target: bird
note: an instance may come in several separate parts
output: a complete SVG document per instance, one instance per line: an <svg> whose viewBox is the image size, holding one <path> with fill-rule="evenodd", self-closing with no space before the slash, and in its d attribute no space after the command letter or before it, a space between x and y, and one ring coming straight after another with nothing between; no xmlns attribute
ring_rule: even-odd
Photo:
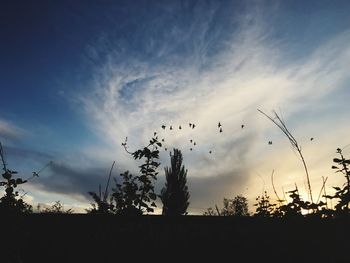
<svg viewBox="0 0 350 263"><path fill-rule="evenodd" d="M170 126L170 130L172 130L172 126Z"/></svg>
<svg viewBox="0 0 350 263"><path fill-rule="evenodd" d="M272 145L272 141L269 141L268 144L271 145Z"/></svg>
<svg viewBox="0 0 350 263"><path fill-rule="evenodd" d="M311 141L315 138L311 137L310 140Z"/></svg>
<svg viewBox="0 0 350 263"><path fill-rule="evenodd" d="M192 126L192 124L190 122L189 125L190 129Z"/></svg>
<svg viewBox="0 0 350 263"><path fill-rule="evenodd" d="M196 128L195 127L195 124L192 124L192 129Z"/></svg>
<svg viewBox="0 0 350 263"><path fill-rule="evenodd" d="M167 148L163 149L166 151L167 151Z"/></svg>
<svg viewBox="0 0 350 263"><path fill-rule="evenodd" d="M190 148L190 151L192 151L192 148Z"/></svg>
<svg viewBox="0 0 350 263"><path fill-rule="evenodd" d="M182 129L180 124L179 129Z"/></svg>
<svg viewBox="0 0 350 263"><path fill-rule="evenodd" d="M162 142L164 142L164 138L163 137Z"/></svg>
<svg viewBox="0 0 350 263"><path fill-rule="evenodd" d="M192 141L194 140L190 139L190 143L194 142Z"/></svg>
<svg viewBox="0 0 350 263"><path fill-rule="evenodd" d="M220 131L221 134L223 131L221 127L219 131Z"/></svg>
<svg viewBox="0 0 350 263"><path fill-rule="evenodd" d="M243 123L241 126L242 130L244 127Z"/></svg>
<svg viewBox="0 0 350 263"><path fill-rule="evenodd" d="M218 124L218 128L220 128L222 126L220 122Z"/></svg>
<svg viewBox="0 0 350 263"><path fill-rule="evenodd" d="M209 153L210 154L213 152L210 150Z"/></svg>
<svg viewBox="0 0 350 263"><path fill-rule="evenodd" d="M156 136L157 132L154 132L154 136Z"/></svg>
<svg viewBox="0 0 350 263"><path fill-rule="evenodd" d="M164 125L162 125L161 128L164 129L167 127Z"/></svg>
<svg viewBox="0 0 350 263"><path fill-rule="evenodd" d="M194 142L194 145L196 145L196 142Z"/></svg>

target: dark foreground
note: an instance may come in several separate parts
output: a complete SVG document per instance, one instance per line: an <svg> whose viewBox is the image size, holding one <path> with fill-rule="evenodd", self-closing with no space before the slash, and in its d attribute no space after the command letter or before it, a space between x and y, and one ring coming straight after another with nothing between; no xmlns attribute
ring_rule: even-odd
<svg viewBox="0 0 350 263"><path fill-rule="evenodd" d="M350 219L323 220L317 219L282 220L250 218L188 216L176 218L169 218L160 216L124 217L89 215L50 215L34 214L20 217L1 217L0 262L133 262L142 260L146 262L153 261L187 261L192 258L197 262L203 260L221 262L350 262Z"/></svg>

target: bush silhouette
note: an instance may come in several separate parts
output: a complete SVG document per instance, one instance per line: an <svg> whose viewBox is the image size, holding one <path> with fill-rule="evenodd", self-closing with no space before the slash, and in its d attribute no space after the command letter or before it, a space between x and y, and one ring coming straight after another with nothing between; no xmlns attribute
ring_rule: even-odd
<svg viewBox="0 0 350 263"><path fill-rule="evenodd" d="M223 207L220 211L216 205L216 211L212 208L210 207L205 211L203 215L210 216L218 216L216 215L223 216L249 216L248 206L248 202L247 198L241 195L238 195L232 199L226 198L223 199Z"/></svg>
<svg viewBox="0 0 350 263"><path fill-rule="evenodd" d="M86 211L90 213L114 213L120 215L141 215L144 213L154 212L154 207L156 207L155 201L157 197L154 191L154 182L157 178L158 172L156 171L160 163L156 161L159 159L159 152L158 147L162 147L162 144L159 142L157 137L153 137L147 146L134 152L130 152L127 148L127 138L122 145L129 154L136 160L144 159L144 163L139 166L140 170L140 175L134 176L127 171L121 174L122 180L120 183L115 178L116 185L111 196L109 201L107 201L108 194L106 194L108 190L108 182L105 193L102 198L101 190L99 195L93 192L88 192L93 198L96 204L92 204L93 208Z"/></svg>
<svg viewBox="0 0 350 263"><path fill-rule="evenodd" d="M6 180L0 182L0 186L5 186L5 195L0 198L0 213L9 214L28 213L32 213L32 206L26 203L19 194L16 190L18 185L23 184L28 181L21 178L14 178L14 175L18 173L13 170L8 169L6 164L5 159L3 148L0 142L0 156L2 163L3 167L3 171L2 177ZM35 176L35 173L32 174Z"/></svg>
<svg viewBox="0 0 350 263"><path fill-rule="evenodd" d="M189 194L187 184L187 171L182 164L182 160L183 160L181 151L175 148L173 156L170 152L171 164L171 168L166 167L165 170L166 181L165 186L162 190L160 197L162 201L163 205L163 215L182 215L187 214L187 210L189 203Z"/></svg>
<svg viewBox="0 0 350 263"><path fill-rule="evenodd" d="M334 214L338 216L343 215L345 215L349 213L350 194L350 170L349 172L350 159L346 159L343 155L342 151L339 147L336 152L339 154L340 158L334 158L333 161L336 165L331 166L333 167L331 168L336 170L336 172L341 173L345 176L347 182L343 184L343 187L333 187L336 191L336 192L333 196L329 195L324 196L330 199L334 199L334 198L339 200L337 204L335 205L335 209Z"/></svg>

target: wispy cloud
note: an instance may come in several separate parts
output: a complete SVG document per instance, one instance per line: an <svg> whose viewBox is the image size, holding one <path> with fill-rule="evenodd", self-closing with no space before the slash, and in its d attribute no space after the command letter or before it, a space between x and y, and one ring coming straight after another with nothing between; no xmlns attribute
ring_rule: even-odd
<svg viewBox="0 0 350 263"><path fill-rule="evenodd" d="M234 18L231 23L217 25L221 10L218 5L207 9L205 5L194 8L191 19L185 23L166 20L168 26L149 29L143 34L137 33L138 39L133 39L131 43L123 42L115 50L108 48L108 58L104 66L96 70L91 93L81 94L79 98L82 102L92 128L106 141L114 146L119 162L126 166L136 166L130 158L125 158L126 154L120 146L121 142L128 136L131 148L136 148L145 144L156 130L167 148L177 147L183 151L185 164L188 169L192 190L192 202L199 207L206 206L226 195L238 193L244 189L243 185L255 181L251 177L254 171L277 168L285 172L287 168L281 167L278 155L287 154L290 150L286 144L274 154L266 148L268 138L274 136L276 144L283 141L283 136L255 110L260 107L264 110L281 109L287 122L296 133L303 136L310 131L310 127L302 128L303 123L296 118L315 109L322 110L320 104L326 97L339 92L349 80L350 60L350 31L345 31L335 36L301 59L288 61L285 54L288 46L279 44L278 40L271 37L273 29L266 18L267 12L259 7ZM282 181L290 182L289 174L302 173L297 164L298 160L287 157L290 171ZM153 52L146 57L137 53L132 45L133 41L138 41ZM343 114L328 108L323 110L332 111L322 122L331 123L333 118L342 118ZM338 131L345 129L345 123L338 123L336 129L327 129L328 136L337 136ZM165 18L161 16L157 20L141 21L149 25L155 24L164 25ZM310 153L321 155L327 153L329 148L321 147ZM105 37L104 42L118 43L118 38L114 37ZM163 151L161 158L163 164L168 163L168 153ZM163 124L173 125L174 130L163 130L159 127ZM189 139L194 139L198 144L190 151ZM218 120L223 123L223 133L219 133L217 127ZM325 130L317 130L313 136L323 137ZM257 194L256 190L261 187L252 185L251 195ZM189 121L195 123L197 128L191 130L188 126ZM153 38L155 34L160 35L163 42ZM183 129L179 130L177 125L182 125ZM245 124L245 128L241 129L241 124Z"/></svg>
<svg viewBox="0 0 350 263"><path fill-rule="evenodd" d="M21 128L3 119L0 119L0 139L7 140L11 140L20 139L25 133L25 131Z"/></svg>

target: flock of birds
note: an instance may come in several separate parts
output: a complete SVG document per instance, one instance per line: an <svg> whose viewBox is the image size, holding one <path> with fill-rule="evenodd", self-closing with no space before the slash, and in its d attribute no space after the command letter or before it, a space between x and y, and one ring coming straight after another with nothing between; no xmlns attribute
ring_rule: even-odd
<svg viewBox="0 0 350 263"><path fill-rule="evenodd" d="M193 151L195 145L196 147L197 143L197 142L192 139L189 140L189 141L191 145L189 149L191 151ZM171 125L168 126L164 124L160 127L164 130L168 129L167 128L170 130L174 130L175 128L175 126ZM217 123L218 133L223 133L223 126L219 120L218 125ZM190 129L195 129L196 125L197 124L191 123L188 124ZM245 124L241 124L241 129L243 129L245 128ZM268 142L268 145L272 145L272 141L270 139ZM181 125L180 126L179 124L178 129L181 130L183 129ZM154 137L155 135L158 140L157 132L154 132ZM210 155L213 151L211 149L208 151ZM312 141L315 139L312 137L311 136L310 141ZM164 137L163 139L160 140L164 143L165 141ZM164 147L164 150L167 151L167 149L168 148Z"/></svg>

